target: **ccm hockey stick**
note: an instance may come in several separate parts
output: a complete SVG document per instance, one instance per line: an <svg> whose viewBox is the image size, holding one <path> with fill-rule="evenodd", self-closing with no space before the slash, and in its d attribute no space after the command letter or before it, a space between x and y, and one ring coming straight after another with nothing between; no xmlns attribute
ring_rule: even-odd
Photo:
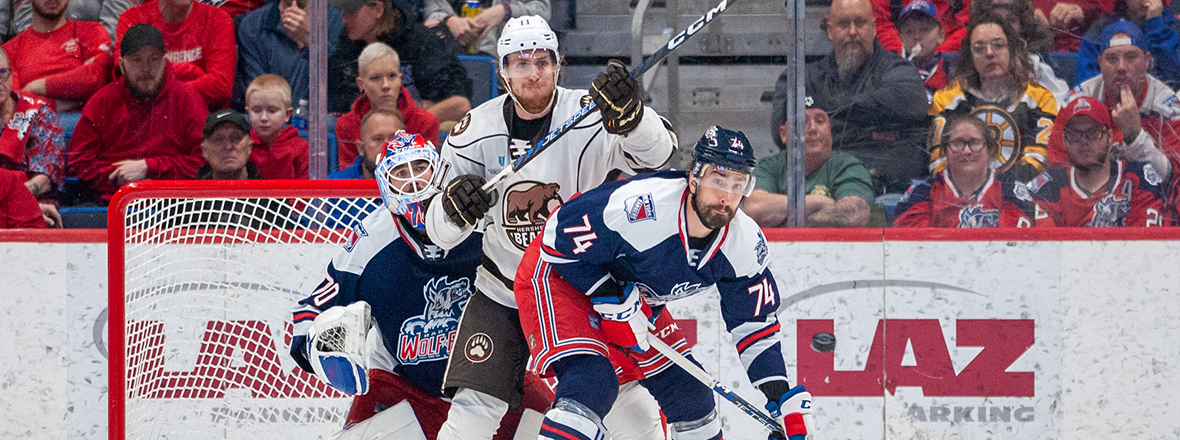
<svg viewBox="0 0 1180 440"><path fill-rule="evenodd" d="M648 339L649 344L663 355L667 357L702 383L709 387L723 398L729 401L773 432L779 432L785 436L783 429L778 422L732 391L727 388L701 368L669 346L653 334ZM649 329L655 328L649 324Z"/></svg>
<svg viewBox="0 0 1180 440"><path fill-rule="evenodd" d="M510 168L506 168L496 175L482 186L483 191L488 191L498 183L516 172L567 132L576 124L598 108L594 102L590 102L552 131L513 162ZM637 78L661 62L670 54L707 25L728 8L730 2L735 0L721 0L718 5L696 20L685 29L671 38L668 42L629 73L629 78Z"/></svg>

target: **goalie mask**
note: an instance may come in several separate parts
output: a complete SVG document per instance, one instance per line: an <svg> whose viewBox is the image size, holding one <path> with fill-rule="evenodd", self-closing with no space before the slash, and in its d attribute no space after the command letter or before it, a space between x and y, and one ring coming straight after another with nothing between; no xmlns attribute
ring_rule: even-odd
<svg viewBox="0 0 1180 440"><path fill-rule="evenodd" d="M441 191L450 166L439 155L431 143L418 135L400 131L395 137L386 143L384 153L378 158L375 174L384 204L391 213L405 217L418 230L425 229L422 201L426 200Z"/></svg>
<svg viewBox="0 0 1180 440"><path fill-rule="evenodd" d="M755 185L755 178L752 174L757 163L750 142L742 132L725 129L715 125L710 127L694 147L693 154L692 177L699 185L749 197Z"/></svg>

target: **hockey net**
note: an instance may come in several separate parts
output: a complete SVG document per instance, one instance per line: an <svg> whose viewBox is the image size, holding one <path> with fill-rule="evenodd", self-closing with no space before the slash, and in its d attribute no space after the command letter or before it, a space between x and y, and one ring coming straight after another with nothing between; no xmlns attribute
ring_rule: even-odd
<svg viewBox="0 0 1180 440"><path fill-rule="evenodd" d="M351 236L351 225L382 206L373 181L255 181L247 182L140 182L123 187L109 208L109 439L238 439L323 438L342 428L350 400L301 370L288 355L291 338L290 309L322 280L329 260Z"/></svg>

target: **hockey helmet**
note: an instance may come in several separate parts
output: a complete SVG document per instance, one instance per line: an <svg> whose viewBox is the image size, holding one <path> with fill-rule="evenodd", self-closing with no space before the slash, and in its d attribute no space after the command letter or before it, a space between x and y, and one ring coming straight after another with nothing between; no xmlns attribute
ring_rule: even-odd
<svg viewBox="0 0 1180 440"><path fill-rule="evenodd" d="M757 162L751 145L747 137L741 132L722 128L715 125L709 128L695 146L692 155L693 159L692 176L701 185L748 196L754 187L755 179L752 174ZM723 179L705 179L701 178L716 170L721 170L730 177Z"/></svg>
<svg viewBox="0 0 1180 440"><path fill-rule="evenodd" d="M531 15L510 19L504 26L497 44L497 55L501 66L501 70L504 71L507 56L512 53L527 51L531 53L539 48L550 52L555 60L559 60L558 43L556 35L551 29L545 19L536 15ZM508 72L502 72L505 76Z"/></svg>
<svg viewBox="0 0 1180 440"><path fill-rule="evenodd" d="M391 213L404 216L418 229L424 228L424 218L421 203L441 191L450 165L439 156L432 143L415 134L400 131L386 143L384 153L378 158L375 173L384 204Z"/></svg>

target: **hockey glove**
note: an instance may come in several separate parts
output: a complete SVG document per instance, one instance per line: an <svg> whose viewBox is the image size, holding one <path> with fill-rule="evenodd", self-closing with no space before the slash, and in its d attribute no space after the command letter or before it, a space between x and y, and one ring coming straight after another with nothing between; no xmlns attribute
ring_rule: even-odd
<svg viewBox="0 0 1180 440"><path fill-rule="evenodd" d="M642 299L638 290L633 283L628 283L620 289L622 295L591 295L591 302L593 307L602 317L601 328L610 343L623 347L627 347L642 353L650 349L650 345L647 340L649 334L648 325L651 309ZM616 283L612 279L605 283Z"/></svg>
<svg viewBox="0 0 1180 440"><path fill-rule="evenodd" d="M635 79L631 78L625 66L619 60L610 60L607 67L607 71L599 74L592 84L590 95L601 113L604 126L607 132L618 135L627 135L639 125L645 109L640 96L639 84Z"/></svg>
<svg viewBox="0 0 1180 440"><path fill-rule="evenodd" d="M368 390L368 379L367 372L369 365L367 335L371 325L370 316L370 307L365 301L359 301L345 307L339 306L332 307L316 317L308 331L308 358L317 377L339 391L349 395L357 395L366 394Z"/></svg>
<svg viewBox="0 0 1180 440"><path fill-rule="evenodd" d="M473 225L481 219L490 208L491 197L487 192L483 191L481 187L487 180L481 176L470 174L466 174L457 177L448 183L444 192L443 208L450 222L460 227Z"/></svg>
<svg viewBox="0 0 1180 440"><path fill-rule="evenodd" d="M806 391L804 386L800 385L790 389L783 393L777 399L770 396L780 392L789 385L783 381L774 381L758 386L768 398L766 408L784 429L788 440L805 440L813 430L814 422L812 418L812 395ZM778 433L772 432L770 438L781 438Z"/></svg>

